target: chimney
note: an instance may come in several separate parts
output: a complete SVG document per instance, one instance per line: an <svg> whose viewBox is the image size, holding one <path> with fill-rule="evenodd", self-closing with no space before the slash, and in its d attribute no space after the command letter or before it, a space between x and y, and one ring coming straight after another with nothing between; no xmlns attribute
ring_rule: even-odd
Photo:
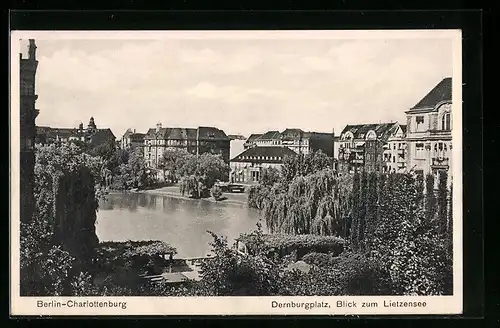
<svg viewBox="0 0 500 328"><path fill-rule="evenodd" d="M157 123L156 128L156 132L159 132L162 127L162 125L159 121L159 123Z"/></svg>
<svg viewBox="0 0 500 328"><path fill-rule="evenodd" d="M134 135L136 133L136 129L134 129L133 131Z"/></svg>

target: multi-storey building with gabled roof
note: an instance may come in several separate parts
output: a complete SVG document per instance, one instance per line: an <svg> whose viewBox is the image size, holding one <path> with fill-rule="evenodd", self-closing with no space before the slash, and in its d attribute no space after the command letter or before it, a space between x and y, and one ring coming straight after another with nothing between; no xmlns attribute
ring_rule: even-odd
<svg viewBox="0 0 500 328"><path fill-rule="evenodd" d="M144 137L144 156L146 161L151 168L157 168L166 149L182 149L192 154L196 154L200 155L204 153L208 153L221 155L222 159L227 163L229 162L230 146L231 139L226 135L224 131L214 127L182 128L177 127L171 128L164 128L160 122L155 128L150 128Z"/></svg>
<svg viewBox="0 0 500 328"><path fill-rule="evenodd" d="M334 138L333 133L311 132L306 132L300 129L294 128L288 128L281 132L277 130L272 130L262 134L252 134L245 143L245 150L254 147L286 147L298 154L308 154L312 152L320 150L331 158L334 154Z"/></svg>
<svg viewBox="0 0 500 328"><path fill-rule="evenodd" d="M452 108L452 78L448 77L443 79L432 89L413 107L406 111L407 119L407 131L406 135L408 156L407 161L407 166L409 170L426 174L431 173L435 175L435 180L438 180L440 172L447 171L451 172L452 160L452 127L453 123ZM449 174L450 178L448 181L451 181L451 174Z"/></svg>
<svg viewBox="0 0 500 328"><path fill-rule="evenodd" d="M347 125L341 133L339 143L339 152L338 156L340 169L349 171L350 172L364 170L368 172L384 172L388 170L384 158L384 153L386 150L389 139L398 131L399 123L377 123L375 124L367 124Z"/></svg>

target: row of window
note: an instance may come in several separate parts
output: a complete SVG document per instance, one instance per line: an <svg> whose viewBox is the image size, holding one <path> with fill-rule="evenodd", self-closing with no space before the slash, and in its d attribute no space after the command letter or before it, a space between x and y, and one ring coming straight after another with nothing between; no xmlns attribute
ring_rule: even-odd
<svg viewBox="0 0 500 328"><path fill-rule="evenodd" d="M280 156L240 156L240 159L253 160L282 160L282 157Z"/></svg>
<svg viewBox="0 0 500 328"><path fill-rule="evenodd" d="M451 130L451 113L447 113L443 114L439 123L438 129L441 130L447 131ZM425 124L425 116L416 116L415 119L416 127L416 131L423 131L427 130L427 128Z"/></svg>
<svg viewBox="0 0 500 328"><path fill-rule="evenodd" d="M154 141L148 140L146 141L146 145L165 145L178 146L187 145L189 141L185 140L158 140ZM197 141L191 140L189 142L190 145L195 145Z"/></svg>

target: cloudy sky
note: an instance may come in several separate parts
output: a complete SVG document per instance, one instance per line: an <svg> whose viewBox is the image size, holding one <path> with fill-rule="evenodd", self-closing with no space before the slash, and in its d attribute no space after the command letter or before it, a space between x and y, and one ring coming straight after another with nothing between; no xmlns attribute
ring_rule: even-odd
<svg viewBox="0 0 500 328"><path fill-rule="evenodd" d="M74 128L81 122L87 125L90 115L94 117L98 127L109 127L118 138L130 127L141 133L161 122L163 126L178 127L216 126L229 134L248 134L288 128L300 128L307 131L331 132L333 127L337 134L348 124L406 121L404 111L415 104L443 78L452 75L452 40L448 38L311 39L298 37L282 39L201 38L142 40L138 39L92 40L65 39L55 40L36 38L38 63L36 91L39 96L36 107L41 109L36 124Z"/></svg>

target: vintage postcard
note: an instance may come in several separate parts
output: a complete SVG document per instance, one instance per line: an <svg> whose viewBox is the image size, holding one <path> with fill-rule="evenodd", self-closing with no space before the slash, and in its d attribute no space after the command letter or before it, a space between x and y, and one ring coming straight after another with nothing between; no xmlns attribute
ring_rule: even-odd
<svg viewBox="0 0 500 328"><path fill-rule="evenodd" d="M462 314L462 159L461 30L339 30L335 31L77 31L14 31L11 35L11 236L10 315L339 315Z"/></svg>

